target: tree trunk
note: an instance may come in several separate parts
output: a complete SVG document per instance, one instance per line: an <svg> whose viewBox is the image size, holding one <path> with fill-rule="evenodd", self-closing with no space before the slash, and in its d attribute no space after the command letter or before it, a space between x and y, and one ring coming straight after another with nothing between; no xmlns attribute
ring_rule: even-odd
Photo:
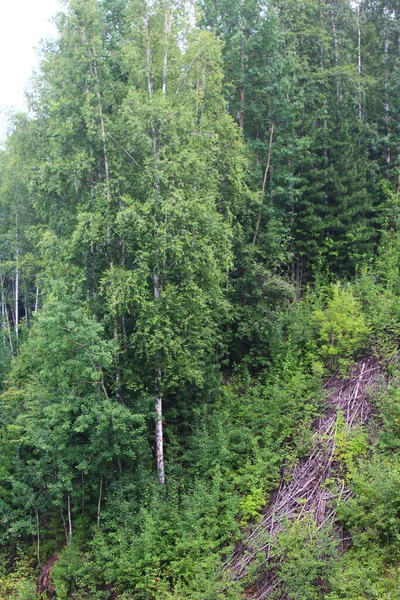
<svg viewBox="0 0 400 600"><path fill-rule="evenodd" d="M155 432L156 446L156 453L157 469L158 475L161 485L165 485L164 451L163 434L163 418L162 397L161 392L159 387L161 382L161 370L159 368L156 375L156 400L155 404L156 420L156 428Z"/></svg>
<svg viewBox="0 0 400 600"><path fill-rule="evenodd" d="M387 178L390 179L391 152L390 143L390 106L388 96L388 76L389 78L387 62L388 64L389 40L386 36L384 43L384 61L385 69L384 100L384 116L388 141L385 151L385 158L388 169L387 172Z"/></svg>
<svg viewBox="0 0 400 600"><path fill-rule="evenodd" d="M362 88L361 84L362 70L362 65L361 42L361 32L360 13L361 9L360 8L360 3L358 3L357 8L357 18L358 40L358 79L359 77L358 84L358 117L361 122L362 118Z"/></svg>
<svg viewBox="0 0 400 600"><path fill-rule="evenodd" d="M161 484L165 485L164 449L163 432L163 417L162 386L162 373L159 358L156 354L155 361L155 409L156 421L155 432L156 454L156 459L158 476ZM160 297L160 291L159 278L156 267L153 272L154 294L154 301L157 307Z"/></svg>
<svg viewBox="0 0 400 600"><path fill-rule="evenodd" d="M244 128L244 108L245 100L244 77L244 40L242 40L241 53L241 77L242 79L240 91L240 100L239 121L239 125L242 132Z"/></svg>
<svg viewBox="0 0 400 600"><path fill-rule="evenodd" d="M253 240L253 246L257 245L256 244L257 238L262 216L263 207L265 194L266 185L270 169L272 153L272 149L274 130L274 125L271 125L270 131L270 135L268 155L267 162L262 185L261 195L260 206L257 218L255 230Z"/></svg>
<svg viewBox="0 0 400 600"><path fill-rule="evenodd" d="M16 264L15 287L15 325L16 343L18 347L19 327L19 247L18 224L18 214L16 211L15 221L16 219L16 234L15 232L16 240Z"/></svg>
<svg viewBox="0 0 400 600"><path fill-rule="evenodd" d="M39 302L39 287L36 287L35 302L35 306L34 313L36 314L38 312Z"/></svg>
<svg viewBox="0 0 400 600"><path fill-rule="evenodd" d="M4 280L3 276L0 274L1 295L2 311L3 323L3 327L6 326L9 341L11 358L14 356L14 350L11 332L11 328L6 299L4 291L5 287Z"/></svg>
<svg viewBox="0 0 400 600"><path fill-rule="evenodd" d="M70 546L72 543L72 533L73 535L72 523L71 504L71 499L69 494L68 497L67 505L68 513L68 542Z"/></svg>
<svg viewBox="0 0 400 600"><path fill-rule="evenodd" d="M155 360L155 416L156 420L155 429L156 462L158 475L161 485L165 485L164 451L163 432L163 414L162 391L162 371L159 357L156 353ZM153 96L152 56L148 24L147 7L147 3L144 3L143 23L146 46L146 62L147 82L149 101L151 104ZM168 19L168 4L166 0L165 5L164 21L165 27L165 42L163 60L162 87L162 93L166 94L167 76L167 68L168 52L167 45L170 25ZM160 298L160 283L158 269L158 261L159 249L157 246L157 239L155 239L155 264L153 271L153 296L155 308L157 310ZM158 150L157 134L153 123L151 129L153 141L153 153L155 180L153 187L155 195L159 193L158 174ZM158 236L156 230L158 215L156 206L155 211L155 238Z"/></svg>
<svg viewBox="0 0 400 600"><path fill-rule="evenodd" d="M97 525L99 528L100 522L101 509L102 495L103 481L103 477L102 475L100 479L99 492L98 502L97 513Z"/></svg>
<svg viewBox="0 0 400 600"><path fill-rule="evenodd" d="M37 559L39 567L41 567L40 550L40 527L39 514L37 508L35 509L36 519L37 539L36 545L36 549Z"/></svg>
<svg viewBox="0 0 400 600"><path fill-rule="evenodd" d="M165 97L167 86L167 76L168 56L168 52L169 38L171 27L172 21L170 13L169 5L169 1L165 0L164 5L164 50L163 57L162 80L162 93Z"/></svg>

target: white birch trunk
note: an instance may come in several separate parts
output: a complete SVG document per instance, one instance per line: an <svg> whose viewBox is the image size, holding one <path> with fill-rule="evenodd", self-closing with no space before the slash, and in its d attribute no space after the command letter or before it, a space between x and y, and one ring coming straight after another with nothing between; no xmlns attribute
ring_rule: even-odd
<svg viewBox="0 0 400 600"><path fill-rule="evenodd" d="M162 374L160 364L156 355L155 374L155 415L156 419L155 432L156 458L158 476L160 481L161 485L165 485L164 447L163 434L163 407L161 387L162 383ZM160 290L158 273L156 267L153 272L154 294L154 302L157 304L160 298Z"/></svg>
<svg viewBox="0 0 400 600"><path fill-rule="evenodd" d="M155 359L155 435L156 457L157 472L161 485L165 486L164 448L163 435L163 418L162 387L162 371L157 353ZM153 92L152 57L150 41L147 11L147 3L144 4L143 22L146 45L146 63L148 94L150 103L152 102ZM167 70L168 52L167 45L170 25L168 25L167 8L168 5L166 0L165 9L165 33L166 37L164 49L162 81L162 93L166 94L167 78ZM153 297L156 308L160 298L160 284L157 266L155 266L153 272ZM157 175L158 150L157 145L157 135L154 127L152 124L153 150L154 168ZM154 186L155 193L158 193L158 183L157 180ZM157 247L156 254L160 251Z"/></svg>
<svg viewBox="0 0 400 600"><path fill-rule="evenodd" d="M161 485L165 485L165 470L164 466L163 443L163 434L162 411L162 399L160 395L156 399L156 418L157 416L156 425L156 447L157 469L158 474Z"/></svg>

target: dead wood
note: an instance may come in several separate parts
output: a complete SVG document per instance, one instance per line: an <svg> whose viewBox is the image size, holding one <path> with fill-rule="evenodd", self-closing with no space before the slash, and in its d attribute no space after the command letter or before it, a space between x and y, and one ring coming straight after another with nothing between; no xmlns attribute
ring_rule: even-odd
<svg viewBox="0 0 400 600"><path fill-rule="evenodd" d="M377 390L384 382L383 370L377 359L369 357L355 367L347 379L331 376L322 387L326 391L325 408L324 414L318 419L312 441L313 449L309 456L302 459L289 471L285 472L278 490L273 494L260 522L247 535L237 547L230 561L225 566L231 580L240 580L246 578L249 566L262 554L266 555L260 579L247 591L247 597L253 600L263 600L280 586L270 562L273 557L271 550L271 542L278 532L282 530L287 520L299 520L312 517L320 530L329 523L335 524L335 511L331 504L334 499L344 501L350 497L351 493L337 475L336 443L337 435L338 413L342 414L346 426L350 429L356 426L367 424L372 414L371 393ZM324 485L332 477L338 482L338 490L334 492ZM341 542L343 549L350 541L342 531ZM281 595L279 600L285 600L285 596Z"/></svg>
<svg viewBox="0 0 400 600"><path fill-rule="evenodd" d="M56 555L47 561L46 563L42 564L40 572L37 583L36 593L40 596L45 593L48 598L55 598L56 591L53 582L51 578L51 572L57 561L60 558Z"/></svg>

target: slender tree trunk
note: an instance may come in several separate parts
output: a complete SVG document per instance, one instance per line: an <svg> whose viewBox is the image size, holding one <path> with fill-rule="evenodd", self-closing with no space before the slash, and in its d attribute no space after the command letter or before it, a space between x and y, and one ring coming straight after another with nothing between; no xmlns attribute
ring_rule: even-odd
<svg viewBox="0 0 400 600"><path fill-rule="evenodd" d="M397 193L400 194L400 140L398 143L398 171L398 178ZM400 32L398 35L398 51L399 61L400 59ZM400 127L399 114L398 117L398 124L397 122L398 135L400 135ZM396 13L396 21L398 21L399 17L398 13Z"/></svg>
<svg viewBox="0 0 400 600"><path fill-rule="evenodd" d="M36 520L37 538L36 549L38 565L41 567L40 550L40 525L39 516L37 508L35 509L36 515Z"/></svg>
<svg viewBox="0 0 400 600"><path fill-rule="evenodd" d="M156 382L155 380L156 396L155 408L156 416L156 429L155 433L156 445L156 459L158 476L161 484L165 486L165 477L164 454L163 429L163 415L161 386L162 376L161 370L157 364L156 367Z"/></svg>
<svg viewBox="0 0 400 600"><path fill-rule="evenodd" d="M156 454L156 459L158 476L161 484L165 485L164 447L163 432L163 412L162 389L162 372L158 355L156 353L155 362L155 407L156 419L155 432ZM153 273L154 295L154 300L157 309L160 298L160 289L158 272L156 266Z"/></svg>
<svg viewBox="0 0 400 600"><path fill-rule="evenodd" d="M168 55L169 37L170 35L172 20L170 12L169 0L165 0L164 3L164 49L163 58L162 81L162 93L165 97L167 86L167 77Z"/></svg>
<svg viewBox="0 0 400 600"><path fill-rule="evenodd" d="M358 40L358 117L361 122L362 118L362 88L361 84L362 72L362 57L361 34L361 13L360 2L357 5L357 18Z"/></svg>
<svg viewBox="0 0 400 600"><path fill-rule="evenodd" d="M102 498L103 478L103 476L102 475L100 479L99 492L98 502L97 513L97 525L99 528L100 522L101 508Z"/></svg>
<svg viewBox="0 0 400 600"><path fill-rule="evenodd" d="M304 275L304 259L303 255L300 254L297 258L296 267L296 296L299 301L301 297L303 279Z"/></svg>
<svg viewBox="0 0 400 600"><path fill-rule="evenodd" d="M10 321L7 306L5 295L5 287L3 275L0 274L1 295L2 309L3 323L3 327L6 326L9 341L11 358L14 356L14 350L12 338Z"/></svg>
<svg viewBox="0 0 400 600"><path fill-rule="evenodd" d="M155 359L155 439L157 472L161 485L165 485L164 449L163 432L163 412L162 389L162 372L159 355L156 352ZM152 102L153 94L152 55L150 41L147 11L147 3L144 3L144 8L143 19L146 48L146 61L147 83L149 99L150 104ZM161 293L158 267L159 251L157 237L158 209L156 205L155 212L154 234L155 236L155 265L153 269L153 298L156 311L160 300L160 293ZM158 197L159 192L158 173L158 147L157 134L153 123L151 129L153 141L153 155L155 179L154 187L154 194ZM167 83L167 66L168 55L167 50L168 32L167 5L167 0L165 6L165 42L163 62L163 77L162 92L165 96Z"/></svg>
<svg viewBox="0 0 400 600"><path fill-rule="evenodd" d="M334 42L334 46L335 66L338 67L339 65L339 48L337 36L337 28L334 11L332 10L331 14L332 24L332 29ZM339 100L342 100L342 86L340 78L340 75L338 75L337 84L337 93Z"/></svg>
<svg viewBox="0 0 400 600"><path fill-rule="evenodd" d="M264 201L266 185L270 169L272 153L272 149L274 132L274 125L271 125L270 130L270 135L268 155L267 162L262 185L260 205L255 228L253 240L253 246L255 246L257 239L260 225L261 221Z"/></svg>
<svg viewBox="0 0 400 600"><path fill-rule="evenodd" d="M18 224L18 213L16 213L16 264L15 287L15 326L16 342L18 346L19 328L19 247Z"/></svg>
<svg viewBox="0 0 400 600"><path fill-rule="evenodd" d="M239 125L242 132L244 128L244 110L245 100L244 77L244 39L242 39L241 52L241 75L242 79L240 91L240 100L239 121Z"/></svg>
<svg viewBox="0 0 400 600"><path fill-rule="evenodd" d="M152 63L152 55L150 42L149 29L148 17L147 12L147 2L145 2L144 5L143 19L144 29L146 44L146 71L147 77L148 93L150 102L152 101L153 91Z"/></svg>
<svg viewBox="0 0 400 600"><path fill-rule="evenodd" d="M63 510L64 509L60 508L60 511L63 525L66 542L67 545L69 545L69 540L67 526L66 524L64 515Z"/></svg>
<svg viewBox="0 0 400 600"><path fill-rule="evenodd" d="M95 84L95 91L100 124L100 128L103 154L103 159L106 187L106 193L108 206L110 209L112 200L111 187L110 162L108 154L107 137L101 91L100 79L97 66L97 61L94 47L88 45L88 50L90 58L90 64L93 77ZM116 372L115 378L116 386L116 396L121 399L121 373L119 365L119 357L118 352L115 356ZM109 263L111 274L113 274L114 264L112 257L113 253L112 250L110 226L107 227L107 235L108 247L110 252ZM118 347L118 323L116 318L114 318L113 325L113 337L117 349ZM86 36L84 33L84 38L86 42Z"/></svg>
<svg viewBox="0 0 400 600"><path fill-rule="evenodd" d="M386 162L388 168L387 173L387 178L390 179L391 152L390 141L390 107L388 95L388 80L389 76L388 71L388 66L389 40L386 35L384 43L384 61L385 69L384 100L384 116L388 141L385 152L385 156Z"/></svg>
<svg viewBox="0 0 400 600"><path fill-rule="evenodd" d="M81 496L81 516L84 516L85 512L85 499L84 492L85 494L84 478L84 474L82 470L81 475L81 491L82 489Z"/></svg>
<svg viewBox="0 0 400 600"><path fill-rule="evenodd" d="M16 267L15 288L15 332L17 340L18 340L19 334L19 273L18 262Z"/></svg>
<svg viewBox="0 0 400 600"><path fill-rule="evenodd" d="M68 519L68 533L69 545L73 544L72 543L72 537L73 533L72 522L71 503L71 499L69 494L68 497L67 501Z"/></svg>

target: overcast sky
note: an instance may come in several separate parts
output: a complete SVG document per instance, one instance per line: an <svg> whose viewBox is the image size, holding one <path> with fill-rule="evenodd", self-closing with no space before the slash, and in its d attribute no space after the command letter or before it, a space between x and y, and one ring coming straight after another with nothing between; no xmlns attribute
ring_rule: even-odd
<svg viewBox="0 0 400 600"><path fill-rule="evenodd" d="M39 44L40 38L55 37L55 26L51 23L51 19L60 8L59 0L0 0L0 142L4 139L6 127L6 114L11 109L20 110L24 108L24 89L32 72L39 65L35 49Z"/></svg>

